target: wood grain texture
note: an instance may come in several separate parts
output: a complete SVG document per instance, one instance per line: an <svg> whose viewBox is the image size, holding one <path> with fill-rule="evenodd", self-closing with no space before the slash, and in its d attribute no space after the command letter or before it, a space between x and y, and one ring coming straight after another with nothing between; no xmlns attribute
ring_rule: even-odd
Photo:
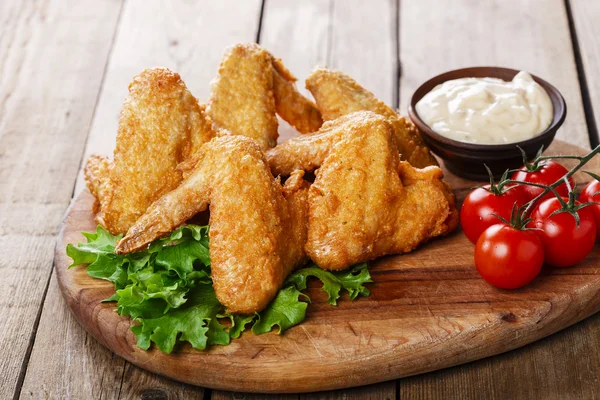
<svg viewBox="0 0 600 400"><path fill-rule="evenodd" d="M2 255L0 259L0 355L0 399L11 398L19 390L49 277L52 270L53 250L60 222L70 200L93 111L120 8L120 1L68 1L56 2L7 0L0 2L0 251Z"/></svg>
<svg viewBox="0 0 600 400"><path fill-rule="evenodd" d="M132 77L145 68L161 65L179 71L194 94L202 99L208 95L208 84L216 72L224 47L239 41L255 41L261 2L257 0L240 3L231 1L190 3L185 1L132 1L125 4L89 136L86 152L112 154L119 112L126 94L128 84ZM22 392L23 397L44 398L101 398L105 399L132 398L161 398L161 393L171 399L204 398L204 389L181 384L145 371L126 362L101 346L80 328L62 300L53 275L48 291ZM72 191L75 175L69 178L69 192L52 228L55 233ZM82 149L88 127L73 129ZM55 240L53 236L48 238L48 257L52 256L51 249ZM94 103L86 105L90 114L94 107ZM47 368L53 364L57 368Z"/></svg>
<svg viewBox="0 0 600 400"><path fill-rule="evenodd" d="M201 102L206 102L210 93L209 83L216 76L218 67L226 48L238 42L254 42L257 34L261 5L261 0L237 1L233 0L188 2L181 0L175 1L153 0L131 0L126 3L121 22L87 144L85 154L85 158L94 153L112 156L116 140L118 120L123 102L127 94L127 89L134 76L145 69L160 66L167 67L179 73L190 91ZM77 194L85 186L82 173L79 174L76 190Z"/></svg>
<svg viewBox="0 0 600 400"><path fill-rule="evenodd" d="M600 321L599 313L573 326L523 348L494 357L478 361L461 366L399 380L399 390L400 398L420 400L458 398L467 400L472 399L530 399L535 398L552 400L575 399L599 399L600 385L597 371L600 370L600 361L597 355L597 350L600 343L598 328Z"/></svg>
<svg viewBox="0 0 600 400"><path fill-rule="evenodd" d="M396 91L398 79L397 72L397 34L396 30L397 2L392 0L363 1L359 0L337 0L333 6L333 16L331 32L331 47L327 63L332 68L339 69L353 77L358 83L372 92L380 99L392 107L397 107Z"/></svg>
<svg viewBox="0 0 600 400"><path fill-rule="evenodd" d="M413 92L423 82L433 76L457 68L485 65L500 66L530 71L551 83L559 89L566 100L568 111L566 122L558 132L557 138L585 147L589 147L589 138L583 108L569 29L563 0L497 0L481 2L469 0L450 0L441 5L436 0L407 0L401 2L400 15L400 58L402 65L402 74L400 84L400 95L401 111L405 113Z"/></svg>
<svg viewBox="0 0 600 400"><path fill-rule="evenodd" d="M579 47L582 65L584 71L586 76L586 82L589 93L589 99L591 103L591 109L597 130L600 126L600 79L597 79L597 73L600 69L600 26L597 21L600 21L600 3L596 0L570 0L569 3L574 25L577 35L577 42Z"/></svg>
<svg viewBox="0 0 600 400"><path fill-rule="evenodd" d="M80 232L95 229L91 210L92 197L84 191L73 204L66 216L55 256L57 278L66 301L82 325L98 340L124 358L146 369L183 381L212 388L261 392L302 392L340 388L378 382L456 365L507 351L549 335L600 310L600 248L595 249L582 263L568 269L547 269L532 284L520 290L504 291L489 286L479 277L472 264L472 246L460 232L434 241L407 255L383 258L372 264L372 295L354 302L342 301L337 308L329 305L318 287L308 285L312 301L305 322L282 335L268 334L258 336L247 333L227 347L215 346L204 353L183 345L176 354L166 355L154 348L147 352L137 348L127 320L114 313L114 304L100 302L113 292L112 284L88 278L84 268L66 270L69 260L64 253L64 246L82 240ZM553 153L572 152L578 149L556 141ZM600 172L597 158L588 169ZM458 189L465 189L475 183L466 181Z"/></svg>
<svg viewBox="0 0 600 400"><path fill-rule="evenodd" d="M311 96L304 86L305 79L316 66L323 65L342 70L391 106L397 107L397 67L396 28L397 1L381 0L366 2L358 0L312 0L299 2L291 0L266 1L261 30L260 43L277 57L281 58L298 79L297 86L304 95ZM280 129L280 142L299 134L284 121Z"/></svg>

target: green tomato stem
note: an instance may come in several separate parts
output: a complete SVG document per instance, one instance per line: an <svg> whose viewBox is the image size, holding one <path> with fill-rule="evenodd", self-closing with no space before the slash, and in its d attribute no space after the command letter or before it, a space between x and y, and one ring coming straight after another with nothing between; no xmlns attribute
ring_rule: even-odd
<svg viewBox="0 0 600 400"><path fill-rule="evenodd" d="M538 185L541 187L545 187L543 192L527 203L521 208L524 208L524 214L528 214L536 203L547 194L552 191L558 198L564 202L559 194L554 189L564 183L588 162L597 154L600 153L600 145L594 148L594 149L584 156L579 157L577 156L548 156L546 157L579 159L579 163L565 174L563 177L551 185ZM538 186L537 184L526 183L527 185Z"/></svg>

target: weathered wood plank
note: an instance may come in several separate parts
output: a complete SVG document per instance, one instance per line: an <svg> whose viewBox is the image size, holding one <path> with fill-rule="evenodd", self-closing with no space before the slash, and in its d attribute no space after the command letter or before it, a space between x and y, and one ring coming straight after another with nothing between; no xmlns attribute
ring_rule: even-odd
<svg viewBox="0 0 600 400"><path fill-rule="evenodd" d="M325 65L342 70L354 78L362 85L372 91L380 98L392 106L397 107L397 76L396 25L397 1L382 0L367 2L355 0L314 0L301 2L289 0L265 2L261 36L261 44L284 62L298 78L298 86L305 95L311 95L304 87L304 80L317 65ZM280 142L298 134L283 121L280 128Z"/></svg>
<svg viewBox="0 0 600 400"><path fill-rule="evenodd" d="M88 139L86 154L95 153L112 154L120 109L131 78L145 68L156 66L167 66L179 72L192 92L202 100L208 97L210 80L214 77L225 47L239 41L252 42L256 37L261 4L260 0L239 3L234 1L189 3L184 1L166 2L158 0L148 1L134 0L127 2L123 10L120 23ZM53 277L48 291L22 392L23 397L80 398L158 398L164 394L169 398L203 398L204 389L180 384L147 372L129 364L105 349L82 329L67 308L60 294ZM67 132L84 136L85 128ZM85 110L91 114L94 107L92 102ZM66 203L72 193L70 185ZM57 325L62 333L57 334ZM61 222L58 216L55 223Z"/></svg>
<svg viewBox="0 0 600 400"><path fill-rule="evenodd" d="M400 85L401 112L405 113L413 92L422 82L440 73L457 68L480 65L495 65L527 70L551 82L562 92L568 107L567 119L562 129L558 131L557 137L580 146L589 147L589 138L585 120L565 7L563 0L498 0L482 2L467 0L449 0L442 5L434 0L407 0L401 2L400 19L400 57L402 64L402 75Z"/></svg>
<svg viewBox="0 0 600 400"><path fill-rule="evenodd" d="M304 87L304 80L317 65L325 65L342 70L354 78L362 85L372 91L382 100L391 105L395 103L396 63L396 2L387 0L367 2L356 0L315 0L299 2L290 0L276 1L266 1L260 39L263 46L282 59L299 79L298 86L303 93L310 95Z"/></svg>
<svg viewBox="0 0 600 400"><path fill-rule="evenodd" d="M0 282L0 366L0 398L11 398L18 389L29 354L29 346L36 329L36 321L44 296L52 264L56 233L71 196L80 161L121 5L119 1L52 1L0 1L0 245L2 278Z"/></svg>
<svg viewBox="0 0 600 400"><path fill-rule="evenodd" d="M358 387L342 390L315 393L303 395L299 397L302 400L335 400L339 399L348 400L396 400L396 381L383 382L383 383Z"/></svg>
<svg viewBox="0 0 600 400"><path fill-rule="evenodd" d="M600 397L600 385L598 378L600 363L597 352L600 341L598 331L600 324L600 315L595 315L570 328L522 348L505 354L464 365L400 380L399 391L401 399L442 399L446 398L477 399L527 399L536 398L552 400L573 399L591 399Z"/></svg>
<svg viewBox="0 0 600 400"><path fill-rule="evenodd" d="M304 86L304 80L316 65L323 65L327 63L329 48L331 43L330 26L332 22L332 0L315 0L298 2L294 0L266 1L261 28L260 44L282 60L298 79L297 86L302 93L310 97L310 93Z"/></svg>
<svg viewBox="0 0 600 400"><path fill-rule="evenodd" d="M299 398L299 395L289 394L259 394L243 393L235 392L217 391L213 391L211 395L211 400L295 400Z"/></svg>
<svg viewBox="0 0 600 400"><path fill-rule="evenodd" d="M588 115L588 118L592 117L596 128L600 127L600 80L595 76L600 69L600 26L597 21L600 21L600 3L596 0L571 0L569 3L574 25L577 35L577 42L579 47L581 60L586 79L584 80L587 87L591 108L587 111L595 115ZM598 131L590 133L598 135Z"/></svg>
<svg viewBox="0 0 600 400"><path fill-rule="evenodd" d="M301 93L311 98L310 92L304 87L304 81L312 69L317 65L325 65L327 61L330 42L330 28L332 17L333 0L314 0L308 1L278 0L276 1L266 1L261 26L260 44L270 51L277 57L282 59L284 63L298 79L297 86ZM279 142L287 140L298 135L297 131L286 122L278 118L280 124L279 129Z"/></svg>
<svg viewBox="0 0 600 400"><path fill-rule="evenodd" d="M358 0L339 0L334 3L333 12L331 48L328 62L329 66L343 71L348 74L364 87L371 91L380 99L393 107L397 107L396 90L398 80L397 71L397 34L396 17L398 12L397 7L397 2L392 0L380 0L367 2Z"/></svg>

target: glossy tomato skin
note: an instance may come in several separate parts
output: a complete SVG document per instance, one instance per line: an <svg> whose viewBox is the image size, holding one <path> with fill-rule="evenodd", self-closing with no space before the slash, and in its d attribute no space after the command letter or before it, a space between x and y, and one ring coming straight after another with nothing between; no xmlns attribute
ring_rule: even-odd
<svg viewBox="0 0 600 400"><path fill-rule="evenodd" d="M582 261L593 248L596 240L597 230L595 219L592 210L588 207L576 211L581 219L578 228L575 219L571 214L564 212L551 216L552 213L561 207L559 200L555 197L543 201L535 208L531 215L535 227L539 229L535 231L543 242L546 263L556 267L569 267Z"/></svg>
<svg viewBox="0 0 600 400"><path fill-rule="evenodd" d="M518 230L506 224L502 223L493 225L485 230L477 241L475 252L475 265L482 278L492 285L504 289L516 289L528 284L540 273L544 260L543 243L534 230Z"/></svg>
<svg viewBox="0 0 600 400"><path fill-rule="evenodd" d="M580 195L579 199L581 203L592 202L600 202L600 194L594 195L600 191L600 181L594 180L585 186ZM597 231L597 238L600 238L600 204L596 204L588 207L594 215L596 223Z"/></svg>
<svg viewBox="0 0 600 400"><path fill-rule="evenodd" d="M509 189L500 195L496 195L483 188L477 188L470 192L464 201L460 211L460 222L463 230L468 239L475 245L480 235L490 226L501 222L494 214L499 216L509 221L514 203L516 203L518 207L526 202L523 192L514 187ZM489 184L484 187L489 190Z"/></svg>
<svg viewBox="0 0 600 400"><path fill-rule="evenodd" d="M554 183L564 176L568 171L564 166L552 160L545 160L543 165L539 171L535 172L528 172L525 167L513 173L511 179L521 181L547 185L550 185ZM531 186L521 185L519 188L524 194L527 201L531 200L541 193L545 190L542 188ZM568 187L563 183L556 188L557 192L562 196L568 196ZM546 199L554 197L553 193L549 193L542 198ZM569 178L569 182L572 188L574 188L574 182L572 178Z"/></svg>

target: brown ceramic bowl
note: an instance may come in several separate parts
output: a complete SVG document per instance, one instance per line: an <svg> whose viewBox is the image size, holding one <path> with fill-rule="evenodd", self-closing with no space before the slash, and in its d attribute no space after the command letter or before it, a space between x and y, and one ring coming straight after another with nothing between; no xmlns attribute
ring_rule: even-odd
<svg viewBox="0 0 600 400"><path fill-rule="evenodd" d="M499 78L508 82L520 71L512 69L497 67L473 67L450 71L432 78L420 86L412 96L408 111L411 119L422 133L422 138L432 151L444 160L447 168L456 175L470 179L479 180L487 180L488 175L484 166L485 163L497 177L507 169L519 168L523 163L521 154L517 146L521 147L527 154L528 158L533 158L541 146L548 147L553 140L557 131L564 121L566 116L566 104L561 94L555 87L539 77L532 75L533 79L547 91L553 104L554 114L552 122L548 128L536 137L516 143L495 145L464 143L444 137L433 130L419 117L415 106L420 99L437 85L449 80L470 77L482 78L487 77Z"/></svg>

